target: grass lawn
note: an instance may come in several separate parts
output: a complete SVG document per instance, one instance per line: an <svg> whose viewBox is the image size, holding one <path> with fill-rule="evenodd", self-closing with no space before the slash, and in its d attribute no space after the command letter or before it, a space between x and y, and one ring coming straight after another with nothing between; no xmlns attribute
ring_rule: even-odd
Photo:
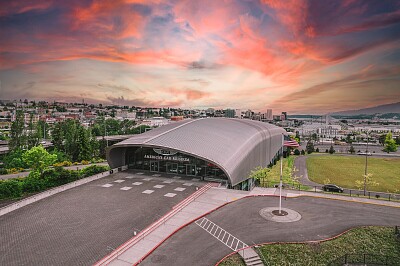
<svg viewBox="0 0 400 266"><path fill-rule="evenodd" d="M275 244L265 245L258 248L261 252L269 265L326 265L333 260L347 254L373 254L383 256L389 256L393 258L388 261L393 265L398 265L400 256L400 242L394 237L394 227L381 227L375 226L373 227L366 227L356 228L335 239L329 241L314 243L292 244ZM230 256L221 263L222 266L245 265L240 256L235 254L234 256Z"/></svg>
<svg viewBox="0 0 400 266"><path fill-rule="evenodd" d="M322 155L320 156L309 156L307 159L307 167L309 179L323 185L328 178L332 184L333 183L346 188L357 188L356 184L356 180L363 180L364 169L365 165L365 157L357 156ZM368 173L372 174L373 181L375 181L380 184L374 186L372 185L367 186L367 190L374 191L378 191L394 193L400 193L400 158L374 158L368 157Z"/></svg>

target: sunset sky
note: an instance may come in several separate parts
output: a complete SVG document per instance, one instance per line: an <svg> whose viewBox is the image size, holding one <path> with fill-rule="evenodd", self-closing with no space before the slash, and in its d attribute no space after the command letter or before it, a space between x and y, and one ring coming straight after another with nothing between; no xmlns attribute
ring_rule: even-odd
<svg viewBox="0 0 400 266"><path fill-rule="evenodd" d="M0 99L15 99L73 101L97 103L160 107L207 108L237 108L263 111L268 108L291 113L323 113L349 109L356 109L400 101L400 1L366 0L325 1L281 0L93 0L28 0L20 1L0 0Z"/></svg>

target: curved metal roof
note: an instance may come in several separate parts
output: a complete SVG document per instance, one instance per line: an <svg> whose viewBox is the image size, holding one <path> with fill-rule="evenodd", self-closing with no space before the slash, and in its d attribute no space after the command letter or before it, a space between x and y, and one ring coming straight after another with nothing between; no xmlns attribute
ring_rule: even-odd
<svg viewBox="0 0 400 266"><path fill-rule="evenodd" d="M206 118L202 119L190 119L172 123L133 137L118 143L110 147L107 151L107 158L112 168L124 165L125 152L127 147L143 146L167 148L175 150L201 158L211 162L220 167L227 175L232 185L237 184L247 179L251 171L258 166L265 167L271 162L281 147L281 142L282 134L286 134L285 130L281 128L267 123L251 120L243 119L221 118Z"/></svg>

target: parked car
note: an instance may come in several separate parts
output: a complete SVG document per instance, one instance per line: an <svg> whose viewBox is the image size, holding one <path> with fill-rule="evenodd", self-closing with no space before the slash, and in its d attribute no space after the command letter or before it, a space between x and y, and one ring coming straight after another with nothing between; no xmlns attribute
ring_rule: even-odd
<svg viewBox="0 0 400 266"><path fill-rule="evenodd" d="M344 189L336 185L332 184L327 184L325 185L321 188L325 191L327 191L338 192L343 193Z"/></svg>

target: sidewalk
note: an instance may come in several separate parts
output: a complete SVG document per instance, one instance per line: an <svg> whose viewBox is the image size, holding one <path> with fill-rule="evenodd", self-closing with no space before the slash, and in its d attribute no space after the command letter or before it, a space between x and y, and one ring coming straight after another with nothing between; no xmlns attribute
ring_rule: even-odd
<svg viewBox="0 0 400 266"><path fill-rule="evenodd" d="M121 266L136 265L141 262L144 258L152 252L175 232L179 230L187 224L212 211L228 203L242 198L256 196L279 196L279 189L275 188L261 188L257 187L250 191L243 191L212 187L203 192L202 194L169 217L168 214L158 221L157 227L153 230L146 233L142 236L140 234L121 246L112 253L95 264L96 266L105 265ZM306 196L331 199L342 200L354 202L382 205L400 208L400 202L391 202L379 200L350 197L345 196L298 191L283 190L281 194L285 197L293 197ZM147 228L140 233L149 229Z"/></svg>

